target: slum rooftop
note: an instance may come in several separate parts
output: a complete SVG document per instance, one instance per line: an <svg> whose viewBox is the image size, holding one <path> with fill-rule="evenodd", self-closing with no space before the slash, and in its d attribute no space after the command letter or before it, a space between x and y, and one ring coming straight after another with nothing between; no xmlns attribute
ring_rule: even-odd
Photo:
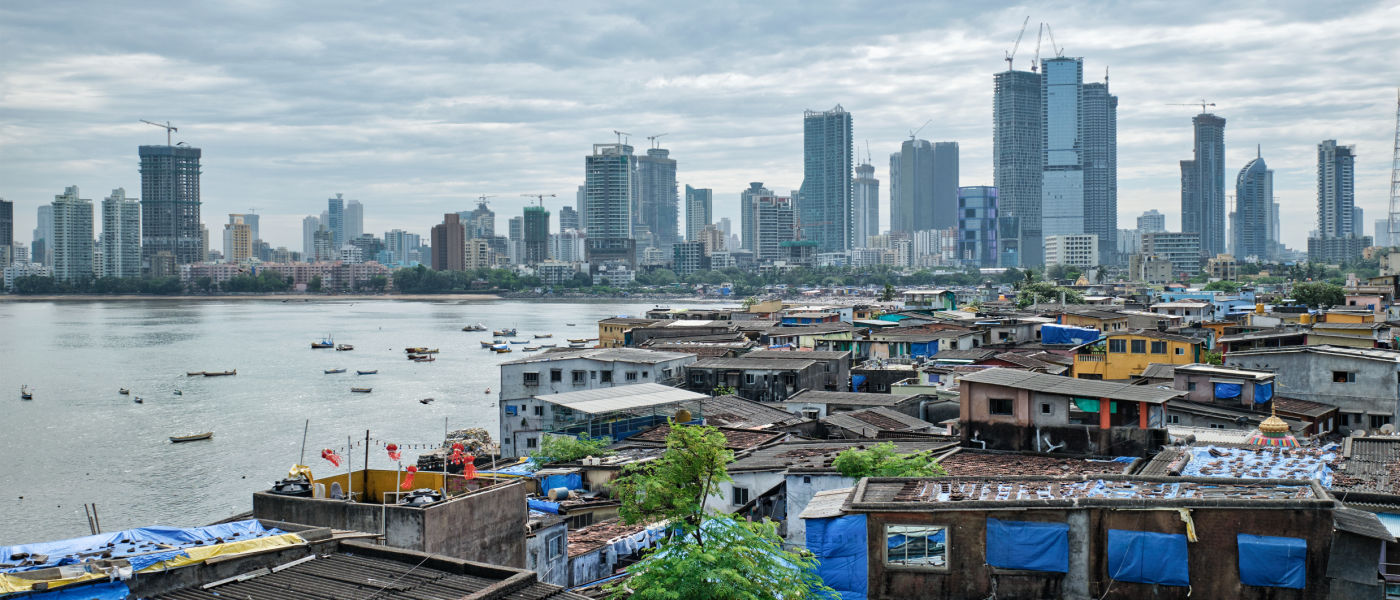
<svg viewBox="0 0 1400 600"><path fill-rule="evenodd" d="M960 377L959 381L1003 386L1046 393L1093 398L1108 398L1112 400L1143 402L1153 404L1163 404L1168 400L1187 395L1185 390L1166 390L1131 384L1070 378L1057 375L1044 374L1012 369L988 369Z"/></svg>
<svg viewBox="0 0 1400 600"><path fill-rule="evenodd" d="M850 509L878 511L997 510L1009 507L1026 508L1087 508L1091 507L1122 508L1169 505L1233 508L1295 508L1301 506L1333 508L1333 500L1316 481L1270 480L1245 481L1189 477L1154 477L1111 475L1083 475L1068 477L1021 476L921 478L867 478L859 483L849 503Z"/></svg>
<svg viewBox="0 0 1400 600"><path fill-rule="evenodd" d="M687 353L669 352L632 348L603 348L569 349L554 348L547 352L533 356L505 362L500 365L512 365L536 363L581 358L603 361L610 361L651 364L659 363L671 360L682 359L693 356Z"/></svg>
<svg viewBox="0 0 1400 600"><path fill-rule="evenodd" d="M782 403L800 403L849 405L872 406L893 406L898 405L916 396L912 394L853 392L814 390L809 389L800 391L787 399Z"/></svg>
<svg viewBox="0 0 1400 600"><path fill-rule="evenodd" d="M536 399L589 414L598 414L616 411L650 407L702 400L708 397L704 394L654 383L638 383L628 385L554 394L543 394L535 396Z"/></svg>

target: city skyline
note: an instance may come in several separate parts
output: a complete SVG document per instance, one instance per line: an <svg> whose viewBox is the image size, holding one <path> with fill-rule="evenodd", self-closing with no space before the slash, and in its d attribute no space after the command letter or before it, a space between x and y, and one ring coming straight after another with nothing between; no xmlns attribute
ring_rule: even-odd
<svg viewBox="0 0 1400 600"><path fill-rule="evenodd" d="M802 133L795 114L841 104L857 117L853 139L878 156L894 152L910 130L935 115L922 137L960 142L963 185L991 185L991 82L1025 15L1054 23L1063 55L1087 57L1085 80L1099 80L1102 66L1111 66L1119 110L1119 224L1150 207L1164 207L1169 229L1180 230L1178 161L1191 150L1191 108L1167 106L1205 96L1230 123L1224 169L1236 173L1263 143L1275 172L1285 244L1301 250L1315 224L1315 147L1324 138L1357 146L1356 200L1371 216L1385 213L1396 67L1365 47L1394 45L1400 7L1363 4L1337 18L1318 7L1261 5L1200 9L1192 5L1100 11L1086 4L1051 10L1041 4L978 12L910 5L805 11L802 35L786 27L784 7L763 7L745 14L743 27L764 35L711 39L712 30L734 26L724 11L679 11L671 18L641 21L624 11L584 15L574 8L539 18L533 29L562 34L537 48L518 47L510 30L485 25L521 21L502 7L483 17L467 8L431 19L412 9L391 17L349 13L345 43L330 51L311 30L314 19L287 19L288 25L251 24L258 7L197 7L182 17L139 9L104 17L100 27L83 11L26 3L0 8L1 49L13 60L0 76L0 125L7 128L7 144L0 146L0 196L15 203L15 232L23 244L35 225L35 207L69 184L91 189L140 189L134 146L163 143L163 132L137 119L171 120L178 140L203 149L202 222L216 227L225 215L256 206L269 244L296 248L301 217L315 215L334 189L371 206L364 229L375 233L400 228L424 235L444 212L471 209L476 195L551 191L561 196L545 207L556 211L583 179L576 157L620 128L635 133L631 141L668 131L665 147L682 157L677 183L715 189L715 217L737 217L739 192L755 180L782 194L802 184ZM240 41L205 50L184 42L186 18ZM301 73L332 72L371 92L347 97L324 94L324 82ZM650 51L613 62L602 43L622 35ZM1023 41L1014 66L1026 69L1035 50ZM518 214L526 201L492 203L503 214ZM888 228L888 194L882 189L881 231ZM378 49L373 55L350 50L355 39ZM411 52L441 60L398 60ZM568 28L580 18L597 27Z"/></svg>

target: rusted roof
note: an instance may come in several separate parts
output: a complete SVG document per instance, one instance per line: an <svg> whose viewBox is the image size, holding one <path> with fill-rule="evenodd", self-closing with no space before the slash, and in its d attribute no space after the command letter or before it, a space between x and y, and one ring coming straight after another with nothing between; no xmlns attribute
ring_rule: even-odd
<svg viewBox="0 0 1400 600"><path fill-rule="evenodd" d="M733 450L747 450L781 438L787 434L783 432L764 431L723 427L717 427L726 440L726 448ZM626 438L627 442L648 442L664 444L671 431L671 425L662 425Z"/></svg>
<svg viewBox="0 0 1400 600"><path fill-rule="evenodd" d="M943 459L940 463L950 476L991 477L1013 475L1038 475L1045 476L1111 474L1122 474L1129 465L1108 460L1094 460L1008 452L983 451L963 448Z"/></svg>

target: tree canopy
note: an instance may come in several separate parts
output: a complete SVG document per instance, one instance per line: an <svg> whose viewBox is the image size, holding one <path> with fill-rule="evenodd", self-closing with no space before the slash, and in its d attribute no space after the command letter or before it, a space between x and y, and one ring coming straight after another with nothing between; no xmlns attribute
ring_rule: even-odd
<svg viewBox="0 0 1400 600"><path fill-rule="evenodd" d="M932 477L945 476L947 472L926 453L900 454L893 442L884 442L867 449L849 448L839 453L833 462L833 466L844 476L858 479L865 477Z"/></svg>
<svg viewBox="0 0 1400 600"><path fill-rule="evenodd" d="M608 437L601 437L595 438L583 434L577 437L569 435L545 435L539 450L531 455L536 461L543 463L556 462L571 462L590 456L606 456L615 453L606 447L613 441Z"/></svg>
<svg viewBox="0 0 1400 600"><path fill-rule="evenodd" d="M1345 304L1345 294L1342 286L1330 283L1320 282L1296 284L1292 289L1292 295L1294 299L1310 307L1333 306Z"/></svg>

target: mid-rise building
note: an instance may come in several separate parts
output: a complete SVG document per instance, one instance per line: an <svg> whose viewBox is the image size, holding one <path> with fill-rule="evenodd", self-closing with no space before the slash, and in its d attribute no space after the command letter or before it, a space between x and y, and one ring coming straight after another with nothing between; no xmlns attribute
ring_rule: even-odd
<svg viewBox="0 0 1400 600"><path fill-rule="evenodd" d="M494 267L494 256L488 240L481 238L465 238L464 247L463 270L474 270Z"/></svg>
<svg viewBox="0 0 1400 600"><path fill-rule="evenodd" d="M709 270L708 257L705 251L704 244L697 240L677 243L673 245L673 254L672 269L679 276L684 277L700 271Z"/></svg>
<svg viewBox="0 0 1400 600"><path fill-rule="evenodd" d="M879 233L880 218L879 201L879 181L875 176L875 169L868 160L856 167L856 178L854 184L854 208L853 227L855 232L853 242L856 247L864 248L868 237Z"/></svg>
<svg viewBox="0 0 1400 600"><path fill-rule="evenodd" d="M394 229L384 233L384 245L393 258L394 263L403 266L409 266L413 261L412 257L421 246L421 235L410 233L400 229Z"/></svg>
<svg viewBox="0 0 1400 600"><path fill-rule="evenodd" d="M693 239L687 241L696 241L701 243L704 249L704 253L707 257L715 252L721 252L726 250L725 237L722 231L713 224L709 224L700 230Z"/></svg>
<svg viewBox="0 0 1400 600"><path fill-rule="evenodd" d="M740 208L741 246L743 250L756 251L756 235L757 229L755 219L754 203L756 198L772 196L774 192L763 186L762 182L751 182L749 187L740 193Z"/></svg>
<svg viewBox="0 0 1400 600"><path fill-rule="evenodd" d="M94 245L93 208L91 200L80 198L78 186L68 186L63 194L55 196L53 203L53 276L58 280L71 283L93 278L94 272Z"/></svg>
<svg viewBox="0 0 1400 600"><path fill-rule="evenodd" d="M1194 159L1180 162L1182 187L1181 205L1183 233L1195 233L1200 236L1201 252L1211 256L1226 252L1225 224L1226 220L1224 149L1224 135L1225 119L1209 113L1203 113L1192 118L1194 133Z"/></svg>
<svg viewBox="0 0 1400 600"><path fill-rule="evenodd" d="M638 225L644 226L652 234L651 243L665 250L678 240L678 200L676 180L677 161L669 157L669 150L660 148L649 148L645 155L636 157L636 184L638 192L633 209Z"/></svg>
<svg viewBox="0 0 1400 600"><path fill-rule="evenodd" d="M466 232L459 215L455 213L446 213L442 223L434 226L431 231L430 241L432 256L431 265L433 269L441 271L460 271L465 270Z"/></svg>
<svg viewBox="0 0 1400 600"><path fill-rule="evenodd" d="M549 246L550 214L543 206L526 206L524 210L522 228L523 226L523 264L537 264L549 259Z"/></svg>
<svg viewBox="0 0 1400 600"><path fill-rule="evenodd" d="M1042 221L1045 109L1043 98L1042 74L1034 71L1009 70L994 74L993 138L993 164L994 186L998 191L1000 219L1005 223L1000 229L1003 254L1017 257L1017 263L1002 266L1032 267L1043 264Z"/></svg>
<svg viewBox="0 0 1400 600"><path fill-rule="evenodd" d="M52 277L53 275L49 267L33 262L21 262L17 261L3 268L3 279L5 292L13 292L15 288L15 280L25 277Z"/></svg>
<svg viewBox="0 0 1400 600"><path fill-rule="evenodd" d="M803 239L817 242L818 251L844 251L851 248L854 231L852 226L853 204L853 148L851 115L839 105L828 111L805 111L804 116L804 175L798 205Z"/></svg>
<svg viewBox="0 0 1400 600"><path fill-rule="evenodd" d="M554 260L564 262L583 262L585 258L585 239L583 234L575 229L564 229L560 233L552 235L550 241L550 257Z"/></svg>
<svg viewBox="0 0 1400 600"><path fill-rule="evenodd" d="M1266 261L1276 259L1274 244L1270 237L1272 225L1273 187L1273 171L1268 168L1260 152L1255 159L1250 160L1236 177L1236 206L1234 224L1232 231L1235 255L1245 258L1252 257Z"/></svg>
<svg viewBox="0 0 1400 600"><path fill-rule="evenodd" d="M713 222L713 190L706 188L695 188L686 184L685 189L686 222L685 237L686 241L694 241L700 230Z"/></svg>
<svg viewBox="0 0 1400 600"><path fill-rule="evenodd" d="M1099 265L1100 250L1098 246L1099 236L1091 234L1076 234L1074 235L1064 235L1046 236L1044 252L1046 265L1061 265L1082 270L1087 270Z"/></svg>
<svg viewBox="0 0 1400 600"><path fill-rule="evenodd" d="M470 211L462 211L458 213L462 223L466 229L466 235L470 238L491 238L495 236L495 213L487 207L486 199L482 198L478 202L477 207Z"/></svg>
<svg viewBox="0 0 1400 600"><path fill-rule="evenodd" d="M244 262L254 256L254 239L251 226L247 223L245 214L229 214L229 222L224 226L223 235L223 254L226 261L234 263Z"/></svg>
<svg viewBox="0 0 1400 600"><path fill-rule="evenodd" d="M207 258L207 245L201 220L200 171L201 150L192 146L139 146L139 151L142 188L141 201L142 253L143 271L153 271L152 258L161 252L169 252L177 265L204 262Z"/></svg>
<svg viewBox="0 0 1400 600"><path fill-rule="evenodd" d="M959 188L958 199L958 225L960 239L959 250L960 258L967 263L980 267L992 267L997 265L998 258L997 241L997 189L990 186L968 186Z"/></svg>
<svg viewBox="0 0 1400 600"><path fill-rule="evenodd" d="M770 196L760 196L752 199L753 217L755 232L754 258L758 261L766 261L783 260L782 244L796 239L796 217L792 199L788 197Z"/></svg>
<svg viewBox="0 0 1400 600"><path fill-rule="evenodd" d="M633 149L629 144L594 144L592 154L585 158L584 209L580 211L587 234L587 260L592 264L620 260L635 268L636 263L636 243L633 237L634 160Z"/></svg>
<svg viewBox="0 0 1400 600"><path fill-rule="evenodd" d="M124 188L118 188L102 201L102 210L103 234L102 232L103 268L104 276L122 278L141 277L141 231L140 226L141 206L138 199L125 197Z"/></svg>
<svg viewBox="0 0 1400 600"><path fill-rule="evenodd" d="M344 216L344 227L345 243L360 238L364 233L364 216L363 205L357 200L349 200L345 205ZM252 222L255 239L257 239L257 230L255 220Z"/></svg>
<svg viewBox="0 0 1400 600"><path fill-rule="evenodd" d="M569 230L571 229L576 230L580 228L580 223L578 211L573 207L565 205L559 210L559 225L560 231Z"/></svg>
<svg viewBox="0 0 1400 600"><path fill-rule="evenodd" d="M1149 233L1166 231L1165 220L1165 215L1155 209L1151 209L1141 214L1137 219L1137 231L1141 233Z"/></svg>
<svg viewBox="0 0 1400 600"><path fill-rule="evenodd" d="M330 230L324 225L320 225L313 235L313 254L305 260L309 262L327 262L335 260L338 256L338 252L334 245L334 237Z"/></svg>
<svg viewBox="0 0 1400 600"><path fill-rule="evenodd" d="M1174 274L1191 277L1201 273L1202 257L1199 234L1192 232L1153 232L1142 234L1142 248L1141 253L1150 259L1154 257L1164 259L1171 262Z"/></svg>
<svg viewBox="0 0 1400 600"><path fill-rule="evenodd" d="M1355 205L1354 186L1354 171L1355 153L1354 146L1341 146L1334 140L1326 140L1318 145L1317 181L1317 233L1308 240L1309 261L1343 263L1359 260L1361 250L1370 244L1370 239L1355 235L1353 222Z"/></svg>

